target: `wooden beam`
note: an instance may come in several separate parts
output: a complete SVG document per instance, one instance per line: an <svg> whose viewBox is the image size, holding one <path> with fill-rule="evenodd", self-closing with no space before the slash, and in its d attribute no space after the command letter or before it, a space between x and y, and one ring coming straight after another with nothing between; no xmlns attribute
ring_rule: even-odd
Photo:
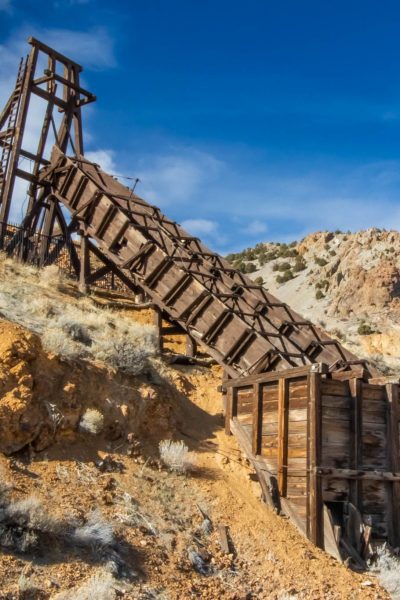
<svg viewBox="0 0 400 600"><path fill-rule="evenodd" d="M391 382L386 385L386 394L388 402L388 433L387 437L388 451L388 459L389 465L393 472L400 472L400 454L399 431L399 419L400 415L399 402L399 385ZM400 480L394 480L390 490L391 494L391 523L389 523L389 541L393 547L399 546L400 542Z"/></svg>
<svg viewBox="0 0 400 600"><path fill-rule="evenodd" d="M287 493L288 449L288 430L289 408L289 391L288 380L284 378L280 378L278 385L278 454L277 459L278 463L277 467L278 473L278 488L281 496L285 497Z"/></svg>
<svg viewBox="0 0 400 600"><path fill-rule="evenodd" d="M232 412L232 400L234 388L228 388L226 394L225 398L226 398L225 421L225 434L229 436L230 435L232 435L231 428Z"/></svg>
<svg viewBox="0 0 400 600"><path fill-rule="evenodd" d="M354 471L358 471L362 464L362 381L358 378L354 378L349 381L349 387L352 400L351 421L352 444L350 450L350 458L351 466ZM350 499L353 505L357 507L360 512L362 511L362 485L359 481L359 479L354 479L350 485Z"/></svg>
<svg viewBox="0 0 400 600"><path fill-rule="evenodd" d="M154 311L153 316L153 324L156 330L157 342L159 352L163 351L162 325L162 312L157 307Z"/></svg>
<svg viewBox="0 0 400 600"><path fill-rule="evenodd" d="M386 481L391 482L396 481L400 481L400 472L375 471L377 470L372 471L356 470L348 469L332 468L316 467L316 473L321 477L329 479L344 479L359 480L366 479L364 480Z"/></svg>
<svg viewBox="0 0 400 600"><path fill-rule="evenodd" d="M327 373L328 371L327 365L323 363L316 363L305 366L297 367L293 367L285 370L272 372L266 372L227 380L224 384L231 387L238 386L242 387L256 383L266 382L284 378L287 379L295 378L303 376L307 376L310 372Z"/></svg>
<svg viewBox="0 0 400 600"><path fill-rule="evenodd" d="M323 548L324 540L323 515L322 480L315 468L320 464L321 456L321 404L320 381L320 374L316 373L310 373L309 378L309 400L308 413L309 425L308 456L310 472L308 474L309 485L308 488L308 512L307 516L308 526L307 530L309 538L316 546Z"/></svg>
<svg viewBox="0 0 400 600"><path fill-rule="evenodd" d="M189 357L195 357L197 353L197 344L194 338L191 336L187 334L186 337L186 355Z"/></svg>
<svg viewBox="0 0 400 600"><path fill-rule="evenodd" d="M263 392L262 387L258 382L253 385L253 409L252 432L252 451L254 455L260 454L261 450L262 424L262 414Z"/></svg>
<svg viewBox="0 0 400 600"><path fill-rule="evenodd" d="M28 39L28 43L41 51L46 54L49 55L58 61L65 65L69 65L74 66L80 71L82 71L82 66L67 57L59 52L48 46L42 42L31 36Z"/></svg>
<svg viewBox="0 0 400 600"><path fill-rule="evenodd" d="M85 233L82 233L80 243L80 263L79 286L79 291L84 294L87 294L88 290L88 280L90 276L90 261L88 239Z"/></svg>

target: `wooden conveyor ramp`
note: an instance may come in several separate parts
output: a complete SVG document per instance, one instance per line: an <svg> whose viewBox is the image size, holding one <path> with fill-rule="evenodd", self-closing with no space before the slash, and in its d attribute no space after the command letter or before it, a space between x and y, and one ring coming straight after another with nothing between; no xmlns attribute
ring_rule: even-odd
<svg viewBox="0 0 400 600"><path fill-rule="evenodd" d="M158 208L147 203L97 166L83 159L68 158L55 147L50 166L43 170L39 180L51 184L51 195L68 209L74 222L79 221L79 228L92 242L92 249L101 253L118 268L118 273L141 288L174 324L178 325L204 347L208 354L224 367L226 373L232 376L310 364L317 360L327 363L332 370L351 368L361 363L337 342L302 318L243 274L232 268L227 262L162 214Z"/></svg>
<svg viewBox="0 0 400 600"><path fill-rule="evenodd" d="M34 38L29 38L30 53L20 64L14 90L0 115L0 250L41 267L58 261L61 250L68 254L73 273L79 279L82 290L110 275L118 277L132 293L145 292L157 308L158 318L170 321L174 330L187 332L193 348L197 343L224 368L225 378L222 388L226 393L226 431L234 434L258 474L265 501L286 513L306 536L338 557L346 553L362 566L371 536L399 546L399 458L398 385L372 385L373 368L344 349L341 344L301 317L207 247L115 179L84 158L82 108L95 100L95 96L80 86L80 65ZM14 204L22 199L14 193L16 178L28 183L23 221L18 228L10 227L9 219ZM37 147L26 146L25 129L31 117L31 99L42 102L42 128L36 118ZM80 237L79 255L75 241L76 232ZM69 147L74 157L67 157Z"/></svg>
<svg viewBox="0 0 400 600"><path fill-rule="evenodd" d="M50 164L41 171L40 182L51 187L49 198L63 204L92 251L114 265L119 276L144 291L168 319L196 340L226 370L227 432L234 434L258 473L265 500L287 514L307 537L339 558L343 549L362 563L371 533L383 539L396 540L399 533L391 515L397 515L398 469L398 435L393 434L397 415L397 390L363 383L370 374L366 364L358 360L340 345L239 272L151 205L132 193L114 178L83 158L70 158L54 147ZM364 522L362 515L367 515L369 525Z"/></svg>

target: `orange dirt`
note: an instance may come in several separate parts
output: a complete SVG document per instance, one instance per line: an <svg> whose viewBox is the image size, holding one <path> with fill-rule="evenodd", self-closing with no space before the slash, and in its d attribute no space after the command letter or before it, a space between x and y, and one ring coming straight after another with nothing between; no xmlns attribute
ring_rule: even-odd
<svg viewBox="0 0 400 600"><path fill-rule="evenodd" d="M32 441L28 449L11 458L0 455L3 478L12 482L14 498L24 498L33 494L40 498L52 516L83 516L97 509L113 524L119 538L127 549L127 560L139 573L134 581L116 583L124 598L177 598L279 599L284 593L307 599L389 598L372 576L355 574L313 546L299 534L289 521L270 512L259 500L259 486L252 478L252 471L233 438L224 435L221 400L217 390L221 376L220 367L160 367L159 380L128 376L89 362L67 363L44 352L37 337L18 326L0 320L0 441L7 446ZM36 598L55 598L58 590L73 590L102 567L78 552L42 548L37 554L18 555L3 553L0 557L0 600L18 598L18 579L23 571L40 591ZM160 468L157 460L159 439L170 438L185 440L197 465L191 476L176 475ZM98 436L77 432L76 424L86 407L97 407L105 416L105 430ZM204 576L195 571L187 556L191 549L201 552L212 569L212 575ZM123 472L101 473L93 463L108 453L125 467ZM220 524L229 526L232 554L224 555L219 547L218 528ZM52 434L46 403L52 403L64 418L56 434ZM208 514L214 526L213 532L207 535L201 531L202 518L199 507ZM34 426L25 439L17 424L32 419ZM140 442L139 451L132 453L128 435L132 431Z"/></svg>

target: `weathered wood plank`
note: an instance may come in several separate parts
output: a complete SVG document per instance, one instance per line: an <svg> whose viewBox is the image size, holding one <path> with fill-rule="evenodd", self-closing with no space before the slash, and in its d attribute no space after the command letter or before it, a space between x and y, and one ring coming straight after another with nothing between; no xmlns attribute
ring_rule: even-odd
<svg viewBox="0 0 400 600"><path fill-rule="evenodd" d="M320 375L315 373L310 373L309 378L309 410L310 434L308 447L309 463L311 471L309 475L308 506L308 534L311 541L319 547L323 548L324 540L323 506L322 495L322 481L315 468L320 464L321 456L321 400Z"/></svg>

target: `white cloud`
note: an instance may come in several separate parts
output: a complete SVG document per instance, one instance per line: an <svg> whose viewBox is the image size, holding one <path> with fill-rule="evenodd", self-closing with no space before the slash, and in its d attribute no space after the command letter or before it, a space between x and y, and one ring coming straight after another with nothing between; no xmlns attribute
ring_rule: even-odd
<svg viewBox="0 0 400 600"><path fill-rule="evenodd" d="M245 227L244 227L242 231L247 234L254 236L267 232L267 228L266 224L258 220L253 220Z"/></svg>
<svg viewBox="0 0 400 600"><path fill-rule="evenodd" d="M115 155L114 151L105 149L98 149L100 150L86 152L85 156L88 160L97 164L101 167L102 170L111 175L117 175L117 167L115 161Z"/></svg>
<svg viewBox="0 0 400 600"><path fill-rule="evenodd" d="M201 219L188 219L183 221L181 225L185 229L192 234L200 236L206 234L206 235L215 234L218 228L218 223L214 221L200 218Z"/></svg>
<svg viewBox="0 0 400 600"><path fill-rule="evenodd" d="M223 163L210 154L191 149L183 152L160 156L153 156L140 161L138 168L138 176L141 181L140 193L145 195L150 201L158 203L163 207L172 203L188 201L202 190L206 191L207 186L219 175L223 167Z"/></svg>

